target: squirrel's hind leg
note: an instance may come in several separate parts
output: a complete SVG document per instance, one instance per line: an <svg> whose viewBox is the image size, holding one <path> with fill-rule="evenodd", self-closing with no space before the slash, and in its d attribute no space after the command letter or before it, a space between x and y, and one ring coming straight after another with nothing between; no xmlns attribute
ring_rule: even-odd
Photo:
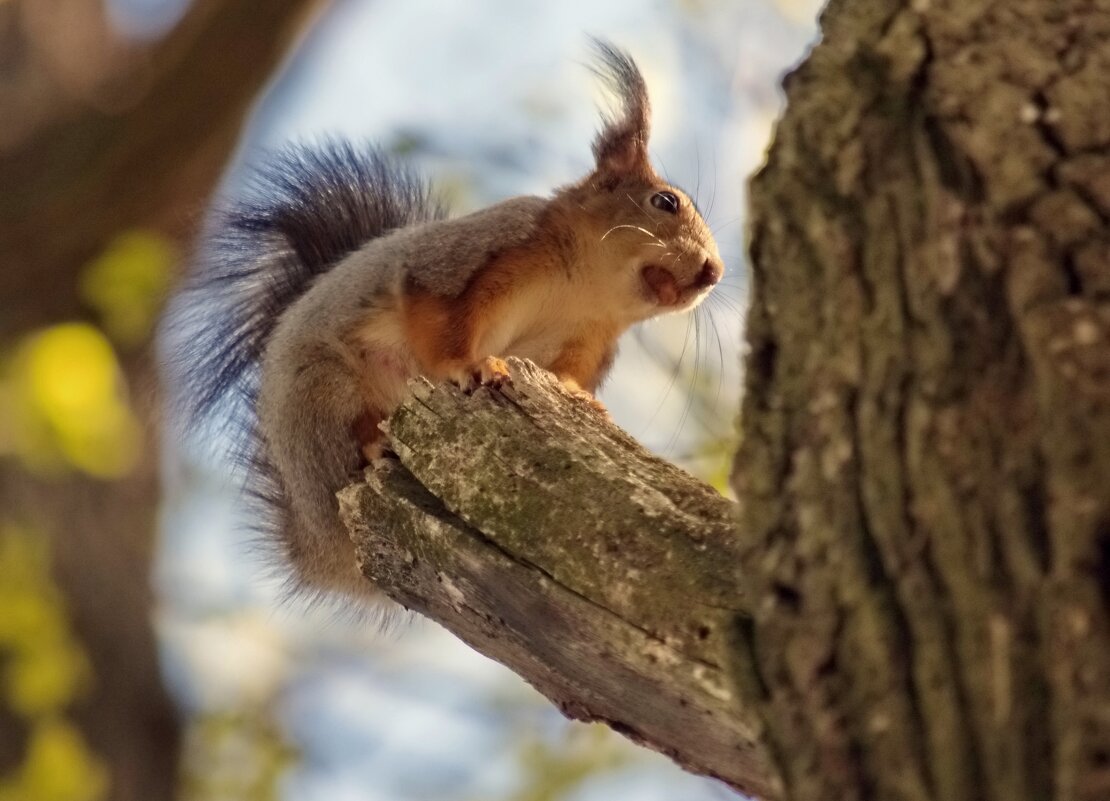
<svg viewBox="0 0 1110 801"><path fill-rule="evenodd" d="M357 418L352 427L352 431L358 443L366 465L386 455L388 448L388 440L384 432L379 428L379 424L385 419L385 415L378 410L368 408Z"/></svg>

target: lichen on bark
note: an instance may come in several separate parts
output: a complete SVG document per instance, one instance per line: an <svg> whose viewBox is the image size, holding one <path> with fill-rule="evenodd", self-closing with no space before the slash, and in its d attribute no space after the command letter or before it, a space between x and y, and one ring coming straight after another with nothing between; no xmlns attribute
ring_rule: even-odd
<svg viewBox="0 0 1110 801"><path fill-rule="evenodd" d="M603 721L633 739L667 754L689 769L720 778L734 787L766 798L777 796L777 783L756 741L755 724L729 675L735 620L748 617L743 591L734 581L733 568L740 556L735 535L735 503L653 454L569 394L553 376L530 363L509 359L512 385L467 393L454 386L413 382L413 395L388 419L388 436L398 458L382 460L367 470L366 480L340 492L341 511L354 540L363 574L395 601L440 622L483 653L510 666L573 718Z"/></svg>

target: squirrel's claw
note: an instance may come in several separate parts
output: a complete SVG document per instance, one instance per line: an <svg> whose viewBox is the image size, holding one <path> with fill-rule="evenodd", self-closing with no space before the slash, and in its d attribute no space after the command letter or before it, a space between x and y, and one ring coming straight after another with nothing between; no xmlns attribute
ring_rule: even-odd
<svg viewBox="0 0 1110 801"><path fill-rule="evenodd" d="M485 358L469 371L462 380L455 381L465 392L470 393L482 386L497 389L512 383L511 377L508 366L502 359L490 356Z"/></svg>
<svg viewBox="0 0 1110 801"><path fill-rule="evenodd" d="M512 382L508 366L502 359L495 357L486 357L478 367L475 372L478 383L483 386L501 387Z"/></svg>
<svg viewBox="0 0 1110 801"><path fill-rule="evenodd" d="M590 392L579 385L577 381L569 377L562 377L560 380L564 387L576 400L589 406L596 412L600 414L606 421L612 422L612 418L604 404L599 400Z"/></svg>
<svg viewBox="0 0 1110 801"><path fill-rule="evenodd" d="M580 389L572 391L572 395L576 400L589 406L607 421L612 422L612 418L606 406L592 394L585 390Z"/></svg>

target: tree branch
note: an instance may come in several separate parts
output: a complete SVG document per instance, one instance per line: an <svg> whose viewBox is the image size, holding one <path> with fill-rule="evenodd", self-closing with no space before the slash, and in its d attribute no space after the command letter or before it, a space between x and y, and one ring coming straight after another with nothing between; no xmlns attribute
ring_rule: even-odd
<svg viewBox="0 0 1110 801"><path fill-rule="evenodd" d="M530 363L510 359L513 383L500 390L481 388L470 395L452 386L413 382L413 396L388 420L388 432L400 460L383 460L367 471L366 481L340 492L341 511L356 544L363 573L394 600L443 624L469 644L523 676L573 719L603 721L636 741L667 754L688 769L720 778L737 789L764 797L779 795L755 738L756 724L733 690L732 642L742 634L748 614L735 567L740 562L734 504L686 473L652 455L589 407L574 401L554 377Z"/></svg>
<svg viewBox="0 0 1110 801"><path fill-rule="evenodd" d="M10 46L13 61L0 74L0 99L9 101L13 120L32 119L40 122L18 135L10 129L24 127L10 122L0 125L0 186L13 189L0 194L0 264L20 267L0 270L0 297L21 299L0 308L0 339L39 325L42 318L59 319L80 315L83 308L73 275L104 246L107 238L132 226L148 226L175 238L187 239L198 221L200 210L237 140L249 104L323 0L277 0L263 4L248 0L199 0L164 39L133 54L134 65L110 81L112 101L89 99L57 85L59 80L37 54L45 45L26 40L22 33L34 2L0 4L0 40ZM47 28L53 50L72 47L73 25ZM112 41L102 49L124 48L126 43Z"/></svg>

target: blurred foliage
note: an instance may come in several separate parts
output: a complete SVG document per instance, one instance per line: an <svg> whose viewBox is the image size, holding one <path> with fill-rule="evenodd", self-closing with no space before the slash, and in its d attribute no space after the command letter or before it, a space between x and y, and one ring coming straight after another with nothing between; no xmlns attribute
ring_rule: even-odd
<svg viewBox="0 0 1110 801"><path fill-rule="evenodd" d="M539 736L525 737L519 748L520 765L524 775L521 789L506 801L558 801L567 797L588 780L629 764L633 758L627 745L606 727L600 724L565 727L565 737L553 742Z"/></svg>
<svg viewBox="0 0 1110 801"><path fill-rule="evenodd" d="M700 478L723 495L730 496L732 492L730 481L734 455L739 448L739 436L713 440L706 440L698 444L695 453L687 466Z"/></svg>
<svg viewBox="0 0 1110 801"><path fill-rule="evenodd" d="M24 761L12 775L0 776L0 801L96 801L105 797L108 785L106 768L90 752L77 728L64 718L65 709L90 687L91 673L89 662L71 631L62 596L49 575L47 539L9 524L0 527L0 624L0 683L4 706L25 721L30 731Z"/></svg>
<svg viewBox="0 0 1110 801"><path fill-rule="evenodd" d="M799 24L810 24L823 6L824 0L775 0L774 4L785 18Z"/></svg>
<svg viewBox="0 0 1110 801"><path fill-rule="evenodd" d="M796 23L811 23L826 0L764 0L774 6L783 17ZM710 16L719 12L719 7L729 0L677 0L677 5L685 12L692 15Z"/></svg>
<svg viewBox="0 0 1110 801"><path fill-rule="evenodd" d="M151 231L133 230L117 236L107 247L103 253L89 264L80 279L80 295L99 314L103 327L111 338L125 348L138 347L149 339L170 286L172 273L177 257L175 248L168 239Z"/></svg>
<svg viewBox="0 0 1110 801"><path fill-rule="evenodd" d="M26 760L14 777L0 779L0 801L98 801L105 798L108 784L106 768L90 754L76 726L59 719L44 719L34 725L29 742Z"/></svg>
<svg viewBox="0 0 1110 801"><path fill-rule="evenodd" d="M274 801L280 798L280 780L286 768L295 762L297 754L288 744L278 723L263 709L253 711L239 710L226 714L208 714L193 720L188 729L184 751L183 801Z"/></svg>
<svg viewBox="0 0 1110 801"><path fill-rule="evenodd" d="M126 398L123 376L111 344L101 331L86 323L63 323L36 332L19 343L0 375L0 453L14 452L31 472L48 474L72 467L99 478L115 478L126 474L135 465L141 440L141 430Z"/></svg>
<svg viewBox="0 0 1110 801"><path fill-rule="evenodd" d="M70 628L64 597L50 575L49 537L0 521L0 705L26 726L22 763L9 774L0 776L0 801L98 801L108 796L109 770L89 749L78 726L66 717L66 711L92 688L91 663ZM142 433L128 402L123 374L111 341L100 329L86 323L70 322L45 327L26 336L0 358L0 456L16 456L14 468L49 477L74 469L98 478L118 478L130 472L140 452ZM81 291L114 339L126 347L134 347L150 337L162 298L166 295L174 253L158 236L135 232L118 237L81 275Z"/></svg>

